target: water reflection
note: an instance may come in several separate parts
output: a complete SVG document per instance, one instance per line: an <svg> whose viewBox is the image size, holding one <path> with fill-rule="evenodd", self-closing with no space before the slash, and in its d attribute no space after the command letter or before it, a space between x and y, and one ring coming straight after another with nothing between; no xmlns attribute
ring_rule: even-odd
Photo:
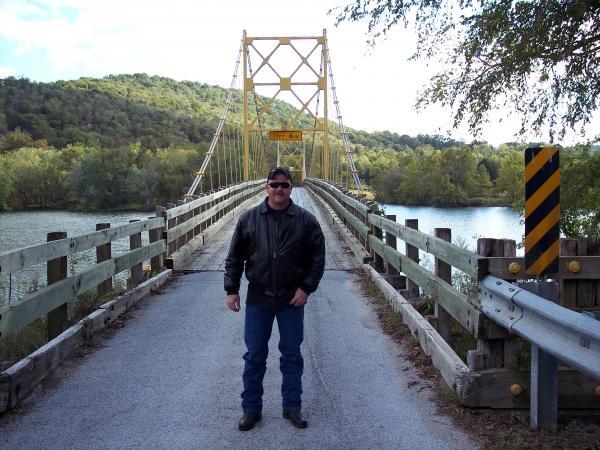
<svg viewBox="0 0 600 450"><path fill-rule="evenodd" d="M144 219L150 217L150 213L131 212L109 213L80 213L61 211L47 211L37 212L26 212L0 213L0 253L15 249L46 242L48 232L66 231L69 238L95 231L95 224L100 223L109 223L114 226L136 219ZM0 305L16 301L19 298L47 284L46 275L46 263L40 263L11 275L0 274ZM69 275L80 271L95 264L96 257L95 248L68 257L67 271ZM129 250L129 237L112 242L112 257L118 256ZM114 283L124 283L128 275L126 271L114 277ZM143 244L147 243L147 233L142 233Z"/></svg>
<svg viewBox="0 0 600 450"><path fill-rule="evenodd" d="M479 207L457 208L442 208L418 206L409 206L384 204L385 214L396 214L396 222L404 224L405 219L419 219L419 230L433 235L434 228L451 228L453 242L459 242L464 241L469 249L475 251L477 239L481 237L514 239L519 243L524 232L524 225L520 224L521 219L518 214L508 207ZM517 249L517 255L523 255L523 249Z"/></svg>

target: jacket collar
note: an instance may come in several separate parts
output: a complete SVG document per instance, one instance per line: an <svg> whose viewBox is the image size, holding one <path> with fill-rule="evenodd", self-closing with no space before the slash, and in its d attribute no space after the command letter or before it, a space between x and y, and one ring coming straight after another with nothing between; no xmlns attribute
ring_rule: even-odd
<svg viewBox="0 0 600 450"><path fill-rule="evenodd" d="M286 214L289 215L293 216L297 214L298 208L292 200L290 197L290 204L286 211ZM264 201L259 205L259 211L261 214L265 214L269 212L268 201L268 197L266 197Z"/></svg>

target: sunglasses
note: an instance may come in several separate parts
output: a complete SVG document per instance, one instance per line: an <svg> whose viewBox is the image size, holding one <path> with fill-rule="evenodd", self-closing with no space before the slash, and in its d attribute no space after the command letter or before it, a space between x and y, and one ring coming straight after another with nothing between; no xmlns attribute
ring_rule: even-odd
<svg viewBox="0 0 600 450"><path fill-rule="evenodd" d="M288 182L271 182L267 184L272 188L278 188L280 187L284 189L287 189L291 187L291 184Z"/></svg>

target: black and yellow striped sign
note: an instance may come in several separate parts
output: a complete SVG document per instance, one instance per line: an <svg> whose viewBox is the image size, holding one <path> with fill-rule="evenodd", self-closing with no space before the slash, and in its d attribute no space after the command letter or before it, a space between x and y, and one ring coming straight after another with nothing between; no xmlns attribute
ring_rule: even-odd
<svg viewBox="0 0 600 450"><path fill-rule="evenodd" d="M560 178L559 151L553 147L536 147L525 149L525 273L532 275L539 275L557 273L560 244L559 240L560 214Z"/></svg>

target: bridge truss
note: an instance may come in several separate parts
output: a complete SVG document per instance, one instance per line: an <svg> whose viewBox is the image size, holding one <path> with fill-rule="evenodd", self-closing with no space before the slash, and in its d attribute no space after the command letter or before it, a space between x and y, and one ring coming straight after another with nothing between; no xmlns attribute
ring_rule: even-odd
<svg viewBox="0 0 600 450"><path fill-rule="evenodd" d="M232 79L217 127L202 164L186 196L191 198L198 188L202 191L238 181L264 178L269 167L280 165L287 167L297 182L309 177L337 182L362 193L362 187L353 159L347 134L344 127L332 71L326 31L320 36L260 37L249 37L244 30ZM242 123L235 123L229 110L238 109L242 109ZM329 119L329 113L335 109L337 123Z"/></svg>

